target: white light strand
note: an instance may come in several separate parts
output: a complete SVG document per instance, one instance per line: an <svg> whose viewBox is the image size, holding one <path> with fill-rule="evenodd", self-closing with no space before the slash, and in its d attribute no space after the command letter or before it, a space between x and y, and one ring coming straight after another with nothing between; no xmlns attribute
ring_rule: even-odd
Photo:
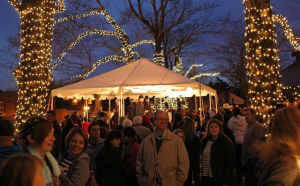
<svg viewBox="0 0 300 186"><path fill-rule="evenodd" d="M83 79L90 75L99 65L106 63L113 60L124 62L128 60L126 58L122 56L112 55L113 56L109 56L104 58L97 61L93 65L91 70L87 72L82 75L76 75L71 78L72 79L76 78Z"/></svg>
<svg viewBox="0 0 300 186"><path fill-rule="evenodd" d="M215 73L202 73L194 76L189 79L192 79L193 80L200 77L205 76L216 76L220 74L219 72Z"/></svg>
<svg viewBox="0 0 300 186"><path fill-rule="evenodd" d="M193 67L202 67L204 65L202 64L195 64L191 65L191 66L187 72L186 72L184 76L187 76Z"/></svg>
<svg viewBox="0 0 300 186"><path fill-rule="evenodd" d="M294 48L296 50L300 51L300 47L298 43L300 42L300 39L293 34L292 30L291 30L289 25L287 19L281 15L273 15L272 18L274 22L279 22L281 25L283 29L286 36L291 44Z"/></svg>

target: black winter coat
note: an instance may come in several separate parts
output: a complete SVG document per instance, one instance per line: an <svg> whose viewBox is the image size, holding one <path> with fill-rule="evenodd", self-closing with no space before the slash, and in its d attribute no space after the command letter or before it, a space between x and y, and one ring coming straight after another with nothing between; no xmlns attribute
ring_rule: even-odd
<svg viewBox="0 0 300 186"><path fill-rule="evenodd" d="M127 173L122 161L121 155L119 151L115 148L111 146L104 146L98 153L96 159L97 174L95 175L97 182L99 186L125 186L125 184L124 180L126 176Z"/></svg>
<svg viewBox="0 0 300 186"><path fill-rule="evenodd" d="M211 165L213 177L214 183L215 181L215 186L219 186L226 185L233 186L234 184L234 179L235 157L235 152L234 147L231 140L227 137L223 138L220 137L212 144L211 149ZM202 155L204 149L205 149L208 139L204 138L201 142L201 153Z"/></svg>

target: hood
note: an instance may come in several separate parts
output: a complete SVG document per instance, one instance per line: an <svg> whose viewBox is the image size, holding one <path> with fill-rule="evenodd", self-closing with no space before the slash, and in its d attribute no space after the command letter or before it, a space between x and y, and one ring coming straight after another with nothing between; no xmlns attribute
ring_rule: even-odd
<svg viewBox="0 0 300 186"><path fill-rule="evenodd" d="M246 125L247 126L248 125L246 121L245 122L245 117L238 115L237 117L233 116L234 117L231 117L230 121L234 123L236 125L241 127L242 126Z"/></svg>

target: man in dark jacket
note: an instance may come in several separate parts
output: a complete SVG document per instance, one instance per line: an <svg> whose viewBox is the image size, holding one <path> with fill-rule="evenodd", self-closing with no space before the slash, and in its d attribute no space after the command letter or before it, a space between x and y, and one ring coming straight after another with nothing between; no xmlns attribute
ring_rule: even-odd
<svg viewBox="0 0 300 186"><path fill-rule="evenodd" d="M8 120L3 118L4 119L0 119L0 164L1 166L2 162L10 156L17 154L23 153L22 147L19 145L14 145L12 144L13 140L14 130L14 126L12 122Z"/></svg>

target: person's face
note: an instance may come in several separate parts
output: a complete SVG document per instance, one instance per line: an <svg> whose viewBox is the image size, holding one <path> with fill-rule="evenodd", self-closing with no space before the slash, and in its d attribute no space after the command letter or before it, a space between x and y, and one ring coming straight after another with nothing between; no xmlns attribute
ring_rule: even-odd
<svg viewBox="0 0 300 186"><path fill-rule="evenodd" d="M140 98L140 100L139 98L140 102L144 102L144 98Z"/></svg>
<svg viewBox="0 0 300 186"><path fill-rule="evenodd" d="M181 132L180 132L176 134L184 143L184 134Z"/></svg>
<svg viewBox="0 0 300 186"><path fill-rule="evenodd" d="M163 131L165 131L167 128L168 122L168 118L166 113L164 112L159 112L156 117L155 122L156 129Z"/></svg>
<svg viewBox="0 0 300 186"><path fill-rule="evenodd" d="M77 133L73 135L69 141L69 148L68 150L71 154L76 155L80 154L84 148L85 144L83 136L82 136L78 133Z"/></svg>
<svg viewBox="0 0 300 186"><path fill-rule="evenodd" d="M45 179L45 177L43 175L42 166L38 163L37 162L35 166L36 168L33 179L32 186L40 186L44 185Z"/></svg>
<svg viewBox="0 0 300 186"><path fill-rule="evenodd" d="M92 125L90 132L89 133L89 137L93 139L98 139L100 136L100 126L98 125L94 125L93 127Z"/></svg>
<svg viewBox="0 0 300 186"><path fill-rule="evenodd" d="M148 98L144 100L147 102L149 102L149 98Z"/></svg>
<svg viewBox="0 0 300 186"><path fill-rule="evenodd" d="M220 134L220 129L218 125L215 123L211 123L209 126L209 131L212 137L214 138L215 136L215 138L218 137L219 132Z"/></svg>
<svg viewBox="0 0 300 186"><path fill-rule="evenodd" d="M55 116L54 118L51 113L47 113L46 116L46 120L53 122L55 120Z"/></svg>
<svg viewBox="0 0 300 186"><path fill-rule="evenodd" d="M112 146L118 148L120 145L121 140L118 138L114 138L111 142Z"/></svg>
<svg viewBox="0 0 300 186"><path fill-rule="evenodd" d="M251 123L255 121L255 115L252 115L250 110L246 110L244 113L246 122L249 123Z"/></svg>
<svg viewBox="0 0 300 186"><path fill-rule="evenodd" d="M53 136L54 132L54 128L52 128L52 129L48 135L47 135L42 144L41 147L42 152L48 152L52 150L55 139L54 134Z"/></svg>
<svg viewBox="0 0 300 186"><path fill-rule="evenodd" d="M117 98L115 101L116 104L119 104L119 100Z"/></svg>
<svg viewBox="0 0 300 186"><path fill-rule="evenodd" d="M126 143L130 142L132 139L132 137L129 137L125 135L123 135L123 142Z"/></svg>

